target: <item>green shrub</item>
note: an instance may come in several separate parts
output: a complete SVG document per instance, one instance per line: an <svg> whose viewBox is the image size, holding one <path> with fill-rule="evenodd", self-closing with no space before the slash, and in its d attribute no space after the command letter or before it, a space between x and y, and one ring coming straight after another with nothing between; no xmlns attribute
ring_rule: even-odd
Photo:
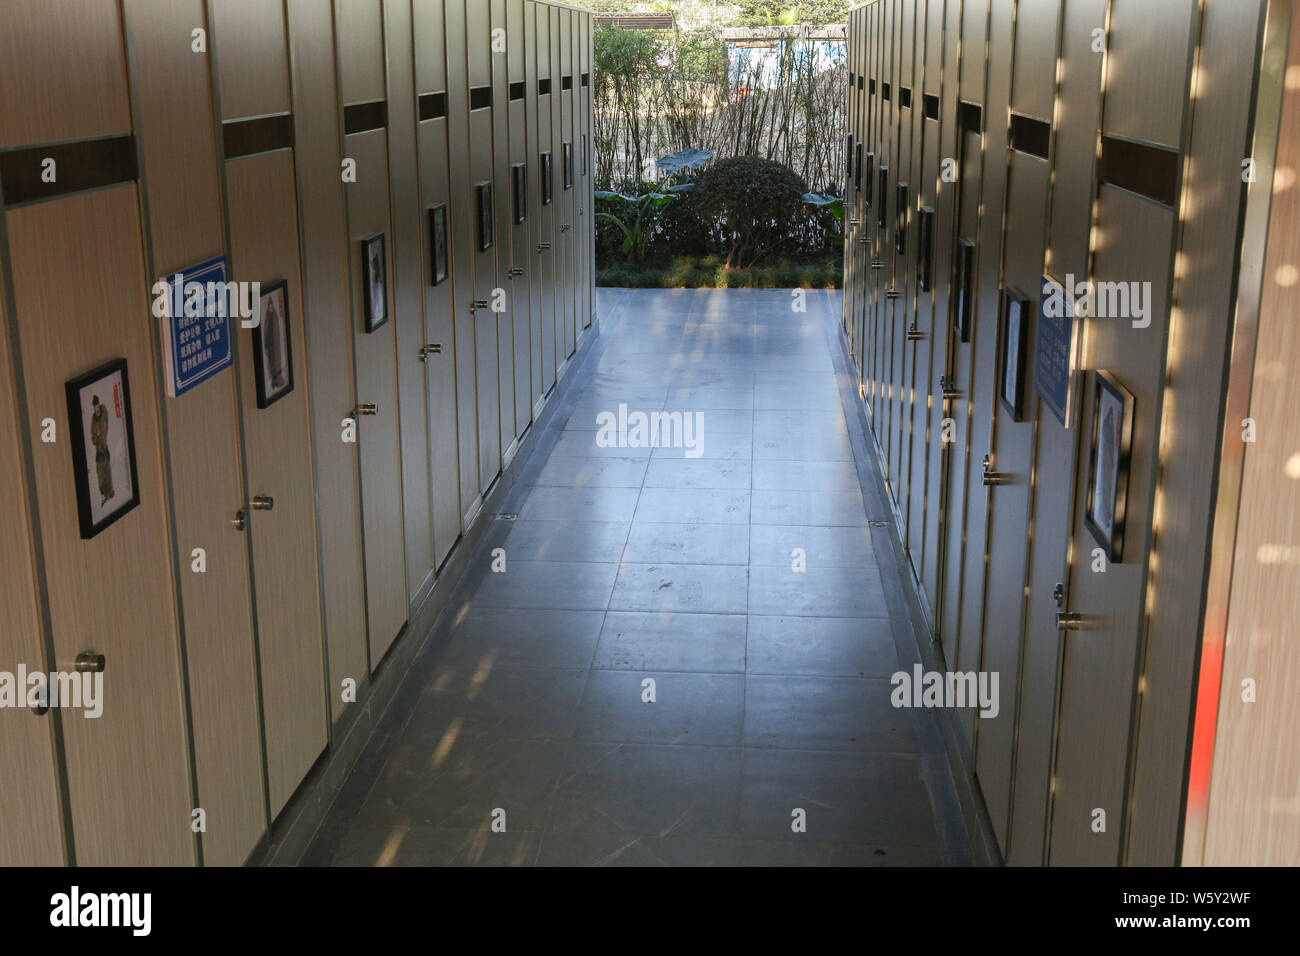
<svg viewBox="0 0 1300 956"><path fill-rule="evenodd" d="M809 217L802 198L808 191L802 178L778 162L761 158L736 157L715 162L700 176L695 189L695 207L716 229L726 255L727 268L743 268L753 264L759 257L781 251L789 234Z"/></svg>

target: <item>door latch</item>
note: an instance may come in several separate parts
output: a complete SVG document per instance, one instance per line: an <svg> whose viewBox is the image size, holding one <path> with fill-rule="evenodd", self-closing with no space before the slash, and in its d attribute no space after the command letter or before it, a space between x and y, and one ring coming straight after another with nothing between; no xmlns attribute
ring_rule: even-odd
<svg viewBox="0 0 1300 956"><path fill-rule="evenodd" d="M983 482L984 486L994 486L1012 483L1012 476L1009 474L992 471L992 459L991 454L986 454L983 459Z"/></svg>
<svg viewBox="0 0 1300 956"><path fill-rule="evenodd" d="M377 415L377 405L374 403L366 403L364 404L359 404L356 409L354 415L357 416L372 416Z"/></svg>
<svg viewBox="0 0 1300 956"><path fill-rule="evenodd" d="M485 310L489 308L489 302L486 300L473 300L470 306L469 311L473 314L480 310Z"/></svg>
<svg viewBox="0 0 1300 956"><path fill-rule="evenodd" d="M419 351L419 357L421 361L425 361L428 355L435 354L441 354L441 344L433 343L435 344L427 344L421 347Z"/></svg>
<svg viewBox="0 0 1300 956"><path fill-rule="evenodd" d="M508 275L513 278L514 277L523 276L525 271L522 267L513 267L509 269Z"/></svg>
<svg viewBox="0 0 1300 956"><path fill-rule="evenodd" d="M552 245L550 242L539 242L537 245L537 249L539 253L543 251L551 249Z"/></svg>
<svg viewBox="0 0 1300 956"><path fill-rule="evenodd" d="M906 331L906 339L909 341L921 341L925 339L925 334L914 324Z"/></svg>

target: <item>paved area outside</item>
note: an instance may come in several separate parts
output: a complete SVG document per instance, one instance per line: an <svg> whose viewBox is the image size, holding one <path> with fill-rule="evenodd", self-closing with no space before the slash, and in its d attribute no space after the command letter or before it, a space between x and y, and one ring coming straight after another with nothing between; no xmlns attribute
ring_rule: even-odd
<svg viewBox="0 0 1300 956"><path fill-rule="evenodd" d="M526 865L933 865L971 862L931 713L891 707L890 675L916 660L898 573L869 520L862 489L880 479L860 434L852 441L836 378L839 295L809 292L806 312L795 312L790 291L600 291L601 337L564 398L560 428L544 433L499 516L467 575L331 809L303 863L366 865L503 864ZM636 413L680 411L702 426L695 447L636 447ZM625 405L629 442L609 442L599 429L602 414L618 417ZM505 571L492 571L494 548L504 548Z"/></svg>

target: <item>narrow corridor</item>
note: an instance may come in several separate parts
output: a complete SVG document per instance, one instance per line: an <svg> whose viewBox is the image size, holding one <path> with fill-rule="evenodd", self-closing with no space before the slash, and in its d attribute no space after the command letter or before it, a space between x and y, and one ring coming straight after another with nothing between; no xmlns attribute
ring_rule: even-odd
<svg viewBox="0 0 1300 956"><path fill-rule="evenodd" d="M846 422L839 387L847 378L838 343L839 294L807 292L806 312L793 311L790 291L599 291L600 336L571 379L552 426L529 438L539 443L504 502L478 520L494 523L301 862L363 865L508 864L573 865L903 865L971 862L953 788L932 714L890 706L890 675L919 661L884 517L870 506L879 479L856 420ZM622 406L633 423L637 412L680 411L702 425L683 447L606 447L597 418Z"/></svg>

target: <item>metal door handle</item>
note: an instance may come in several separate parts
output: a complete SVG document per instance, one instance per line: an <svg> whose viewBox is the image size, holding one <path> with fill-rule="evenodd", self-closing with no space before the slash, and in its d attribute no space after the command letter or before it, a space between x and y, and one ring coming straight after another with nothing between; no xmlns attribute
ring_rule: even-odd
<svg viewBox="0 0 1300 956"><path fill-rule="evenodd" d="M356 416L373 416L377 414L377 405L373 403L366 403L364 404L359 404L356 409Z"/></svg>
<svg viewBox="0 0 1300 956"><path fill-rule="evenodd" d="M106 659L104 655L91 651L84 651L78 654L74 665L77 672L84 673L103 673L106 665Z"/></svg>
<svg viewBox="0 0 1300 956"><path fill-rule="evenodd" d="M251 504L252 510L265 511L273 510L274 506L274 500L272 496L257 495L252 498Z"/></svg>
<svg viewBox="0 0 1300 956"><path fill-rule="evenodd" d="M870 237L864 234L859 237L858 241L863 244L870 244Z"/></svg>
<svg viewBox="0 0 1300 956"><path fill-rule="evenodd" d="M524 275L525 270L521 267L512 267L509 271L509 276L513 277L520 276Z"/></svg>
<svg viewBox="0 0 1300 956"><path fill-rule="evenodd" d="M857 218L853 218L848 221L851 226L857 226L861 225L861 220Z"/></svg>
<svg viewBox="0 0 1300 956"><path fill-rule="evenodd" d="M1075 612L1058 612L1057 617L1057 626L1058 630L1068 630L1075 631L1087 629L1089 622L1087 616L1083 614Z"/></svg>
<svg viewBox="0 0 1300 956"><path fill-rule="evenodd" d="M246 528L246 513L244 509L239 509L235 514L231 523L237 531L243 532Z"/></svg>
<svg viewBox="0 0 1300 956"><path fill-rule="evenodd" d="M433 344L427 344L421 347L419 354L420 361L424 361L429 354L441 354L441 345L436 343Z"/></svg>
<svg viewBox="0 0 1300 956"><path fill-rule="evenodd" d="M888 288L885 293L888 300L895 300L902 297L902 291L895 288Z"/></svg>
<svg viewBox="0 0 1300 956"><path fill-rule="evenodd" d="M993 486L1005 484L1009 484L1012 480L1012 475L1005 473L995 472L991 470L992 466L991 455L985 455L983 459L983 486Z"/></svg>
<svg viewBox="0 0 1300 956"><path fill-rule="evenodd" d="M925 339L925 334L917 328L913 327L908 329L906 333L906 339L909 341L921 341Z"/></svg>
<svg viewBox="0 0 1300 956"><path fill-rule="evenodd" d="M550 249L552 244L549 242L539 242L537 246L538 253Z"/></svg>

